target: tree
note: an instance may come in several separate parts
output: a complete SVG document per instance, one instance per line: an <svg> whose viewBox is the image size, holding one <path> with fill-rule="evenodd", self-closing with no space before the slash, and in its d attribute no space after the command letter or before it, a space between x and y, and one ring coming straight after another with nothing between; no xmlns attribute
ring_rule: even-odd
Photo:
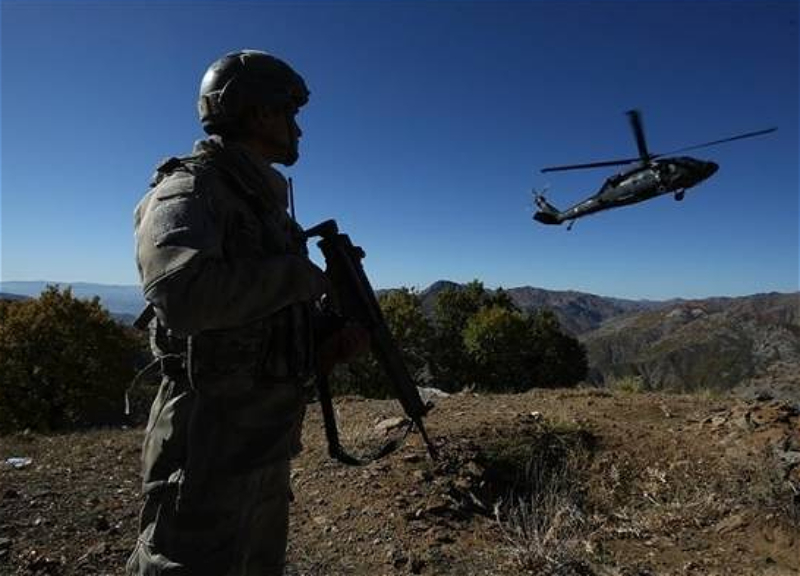
<svg viewBox="0 0 800 576"><path fill-rule="evenodd" d="M68 287L62 292L56 287L50 286L36 299L4 303L0 308L0 431L28 428L45 431L121 422L124 405L124 391L132 379L141 344L131 330L115 322L95 297L92 301L75 299Z"/></svg>
<svg viewBox="0 0 800 576"><path fill-rule="evenodd" d="M510 297L502 288L493 293L487 292L482 283L476 279L460 288L444 290L437 295L433 311L434 336L431 349L432 360L431 364L434 380L439 387L451 391L472 383L474 379L476 368L473 357L467 351L464 344L464 331L470 319L482 309L495 307L510 311L518 310Z"/></svg>
<svg viewBox="0 0 800 576"><path fill-rule="evenodd" d="M469 319L463 333L464 347L474 366L473 383L480 387L494 391L520 391L533 387L532 370L537 359L535 345L531 338L531 326L526 316L519 312L496 305L481 309Z"/></svg>
<svg viewBox="0 0 800 576"><path fill-rule="evenodd" d="M392 335L410 374L417 382L424 378L430 359L430 343L433 333L431 326L422 309L421 298L416 291L406 288L384 292L379 296L378 301L389 331ZM336 393L353 393L369 397L386 397L391 395L391 383L375 359L371 355L356 360L345 366L338 367L334 372L331 385Z"/></svg>
<svg viewBox="0 0 800 576"><path fill-rule="evenodd" d="M534 375L538 387L568 387L573 386L586 378L588 371L588 363L585 349L577 339L566 334L561 331L559 322L554 312L547 309L536 310L530 317L531 325L531 337L538 345L538 358Z"/></svg>
<svg viewBox="0 0 800 576"><path fill-rule="evenodd" d="M402 353L408 369L412 376L417 377L424 371L430 361L430 348L433 335L433 329L428 319L423 312L421 298L416 291L405 288L384 293L379 299L380 306L388 327Z"/></svg>
<svg viewBox="0 0 800 576"><path fill-rule="evenodd" d="M541 310L528 314L497 306L483 308L470 318L463 332L464 347L472 362L474 383L479 387L493 391L522 391L535 387L572 387L586 377L587 367L585 350L576 339L561 332L558 320L553 311Z"/></svg>

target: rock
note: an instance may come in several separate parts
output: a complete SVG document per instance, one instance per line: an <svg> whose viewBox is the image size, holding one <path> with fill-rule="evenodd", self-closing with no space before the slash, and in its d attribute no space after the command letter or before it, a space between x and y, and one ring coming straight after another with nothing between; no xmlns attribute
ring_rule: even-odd
<svg viewBox="0 0 800 576"><path fill-rule="evenodd" d="M711 418L710 417L709 423L711 426L716 428L720 427L726 423L729 417L725 416L715 416Z"/></svg>
<svg viewBox="0 0 800 576"><path fill-rule="evenodd" d="M422 509L418 511L418 516L427 515L432 515L436 516L441 515L446 515L451 509L451 502L443 497L439 497L430 502Z"/></svg>
<svg viewBox="0 0 800 576"><path fill-rule="evenodd" d="M435 399L446 398L450 396L450 394L439 389L432 387L418 387L418 391L420 395L422 402L426 404L433 401Z"/></svg>
<svg viewBox="0 0 800 576"><path fill-rule="evenodd" d="M484 476L485 470L482 466L473 460L469 460L464 467L463 470L465 474L473 478L481 478Z"/></svg>
<svg viewBox="0 0 800 576"><path fill-rule="evenodd" d="M415 470L412 475L415 481L420 482L429 482L432 478L429 472L421 470Z"/></svg>
<svg viewBox="0 0 800 576"><path fill-rule="evenodd" d="M719 534L727 534L735 531L747 525L748 521L743 514L734 514L736 515L729 516L716 524L715 531Z"/></svg>
<svg viewBox="0 0 800 576"><path fill-rule="evenodd" d="M746 412L735 417L734 422L738 428L746 431L751 430L755 427L755 423L753 423L751 419L751 415L750 410Z"/></svg>
<svg viewBox="0 0 800 576"><path fill-rule="evenodd" d="M107 545L104 541L100 541L91 546L78 560L78 563L82 562L92 556L96 556L103 555L107 549Z"/></svg>
<svg viewBox="0 0 800 576"><path fill-rule="evenodd" d="M787 469L795 467L800 465L800 451L781 451L777 453L782 465Z"/></svg>
<svg viewBox="0 0 800 576"><path fill-rule="evenodd" d="M541 412L537 411L531 411L527 416L527 418L534 422L538 423L543 421L544 417Z"/></svg>
<svg viewBox="0 0 800 576"><path fill-rule="evenodd" d="M391 430L409 424L410 422L409 420L403 417L395 417L386 419L378 423L375 427L375 431L378 432L387 433Z"/></svg>
<svg viewBox="0 0 800 576"><path fill-rule="evenodd" d="M22 469L27 467L31 465L33 461L31 457L10 457L5 460L5 464L6 464L16 469Z"/></svg>

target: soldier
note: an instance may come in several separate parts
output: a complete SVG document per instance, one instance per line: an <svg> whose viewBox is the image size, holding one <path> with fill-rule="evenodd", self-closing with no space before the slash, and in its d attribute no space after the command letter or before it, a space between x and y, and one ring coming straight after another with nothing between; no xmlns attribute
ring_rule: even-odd
<svg viewBox="0 0 800 576"><path fill-rule="evenodd" d="M135 210L136 258L145 296L157 315L150 324L151 346L162 367L162 383L151 409L142 452L144 497L138 542L126 566L131 575L283 575L288 525L289 459L299 451L299 432L304 411L304 385L321 365L324 370L366 348L363 332L350 329L318 344L314 326L315 302L326 292L327 278L308 258L303 231L287 212L287 183L271 163L289 166L297 162L300 133L295 117L310 95L304 81L288 64L263 52L247 50L227 55L212 64L201 81L198 109L203 128L211 137L196 144L191 155L167 160L158 167L151 188Z"/></svg>

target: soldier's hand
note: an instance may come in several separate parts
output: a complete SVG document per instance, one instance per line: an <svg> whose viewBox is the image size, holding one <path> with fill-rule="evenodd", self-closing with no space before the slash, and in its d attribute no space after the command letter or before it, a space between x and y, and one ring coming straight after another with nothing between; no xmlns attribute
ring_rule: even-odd
<svg viewBox="0 0 800 576"><path fill-rule="evenodd" d="M320 371L324 374L329 374L335 365L348 362L368 352L370 348L370 336L368 331L359 324L352 322L347 322L344 326L321 343L317 356L317 360Z"/></svg>
<svg viewBox="0 0 800 576"><path fill-rule="evenodd" d="M313 292L316 298L318 298L328 293L330 288L330 283L328 278L324 271L315 264L309 260L307 261L309 272L308 272L313 288Z"/></svg>

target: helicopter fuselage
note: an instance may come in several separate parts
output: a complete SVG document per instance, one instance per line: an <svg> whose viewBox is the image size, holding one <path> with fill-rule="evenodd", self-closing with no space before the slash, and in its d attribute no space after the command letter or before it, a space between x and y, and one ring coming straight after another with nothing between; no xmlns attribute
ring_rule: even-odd
<svg viewBox="0 0 800 576"><path fill-rule="evenodd" d="M596 194L560 212L550 223L557 224L606 209L638 203L663 194L676 193L676 199L682 199L684 191L707 179L718 170L717 164L688 157L673 157L651 161L615 175L607 179Z"/></svg>
<svg viewBox="0 0 800 576"><path fill-rule="evenodd" d="M651 153L647 147L639 110L631 110L627 112L639 154L638 158L628 158L576 164L553 166L541 169L542 172L549 172L617 166L631 167L607 179L595 194L563 211L559 210L548 202L543 195L534 190L535 202L538 208L532 219L544 224L555 225L568 221L570 229L577 218L597 212L641 202L663 194L674 193L676 200L682 200L686 190L709 178L718 170L718 165L713 162L700 160L686 156L673 156L677 153L762 135L774 132L777 128L754 131L678 149L668 153Z"/></svg>

